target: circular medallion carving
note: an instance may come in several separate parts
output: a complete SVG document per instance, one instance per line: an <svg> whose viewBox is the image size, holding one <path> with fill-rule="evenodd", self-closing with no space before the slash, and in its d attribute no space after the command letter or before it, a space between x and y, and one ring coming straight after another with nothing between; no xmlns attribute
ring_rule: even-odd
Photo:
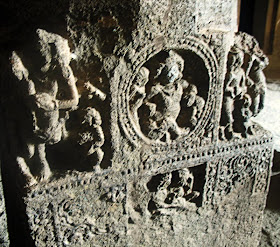
<svg viewBox="0 0 280 247"><path fill-rule="evenodd" d="M214 106L217 81L217 72L218 68L216 59L214 53L202 42L198 39L193 37L188 37L182 44L175 47L165 47L158 52L154 47L150 47L141 53L139 53L132 67L134 72L123 77L120 87L121 91L120 104L120 121L125 133L132 142L136 144L137 142L142 141L153 146L164 145L195 137L199 137L202 133L211 115Z"/></svg>

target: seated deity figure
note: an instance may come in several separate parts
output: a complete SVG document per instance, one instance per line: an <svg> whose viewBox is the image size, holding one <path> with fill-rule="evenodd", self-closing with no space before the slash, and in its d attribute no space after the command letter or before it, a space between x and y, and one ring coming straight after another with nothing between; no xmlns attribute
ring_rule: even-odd
<svg viewBox="0 0 280 247"><path fill-rule="evenodd" d="M189 83L185 80L182 79L183 75L182 73L184 68L184 60L177 53L173 51L169 51L169 55L160 69L154 85L151 89L149 93L145 98L144 103L149 109L150 114L149 125L149 130L148 137L155 140L161 140L165 139L167 142L171 140L175 137L175 138L186 132L183 128L179 127L176 120L181 110L180 104L183 94L184 90L188 87Z"/></svg>
<svg viewBox="0 0 280 247"><path fill-rule="evenodd" d="M199 197L200 193L193 190L194 178L193 174L187 168L183 168L185 169L164 174L160 177L160 181L151 199L150 203L154 209L154 213L157 211L161 211L161 213L166 213L170 210L165 209L176 208L185 209L191 207L191 201Z"/></svg>
<svg viewBox="0 0 280 247"><path fill-rule="evenodd" d="M175 174L178 179L178 181L172 183L169 187L169 193L165 201L165 202L170 205L167 207L174 207L187 208L188 202L198 197L199 196L199 192L193 190L194 178L193 174L189 171L190 170L186 168L175 172L173 172L173 177Z"/></svg>
<svg viewBox="0 0 280 247"><path fill-rule="evenodd" d="M242 51L237 49L238 50L232 50L229 55L228 64L228 71L226 75L224 87L225 88L224 92L223 107L223 113L222 117L224 117L224 121L223 125L225 126L224 132L226 139L231 139L233 136L233 124L234 120L233 116L234 106L237 101L242 99L247 90L246 85L246 80L245 73L242 67L244 58L244 55Z"/></svg>
<svg viewBox="0 0 280 247"><path fill-rule="evenodd" d="M65 124L69 116L68 112L78 106L79 99L78 92L76 85L76 80L70 67L71 55L67 40L56 34L50 33L41 29L37 29L37 47L35 46L32 51L26 52L13 52L11 58L12 70L17 79L20 81L20 91L23 97L24 102L32 118L33 124L31 134L22 129L21 132L22 137L26 143L28 152L17 157L17 162L22 172L26 177L28 185L36 184L39 181L46 181L51 177L52 173L46 157L45 146L54 144L67 137L67 132ZM33 163L32 160L37 161L36 168L37 172L36 177L31 173L29 163Z"/></svg>

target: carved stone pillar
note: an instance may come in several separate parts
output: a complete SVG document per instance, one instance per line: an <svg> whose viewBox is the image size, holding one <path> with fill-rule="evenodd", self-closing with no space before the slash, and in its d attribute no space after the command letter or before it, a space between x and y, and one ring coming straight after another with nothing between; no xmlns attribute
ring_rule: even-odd
<svg viewBox="0 0 280 247"><path fill-rule="evenodd" d="M249 120L262 109L265 92L265 78L262 71L268 62L254 38L244 33L237 33L237 0L189 0L179 1L157 0L101 1L71 0L65 15L65 24L60 18L54 26L36 25L22 45L10 47L6 69L1 83L9 86L2 106L7 127L7 142L3 164L6 171L8 184L15 193L8 199L17 201L19 214L26 217L21 220L27 226L23 236L31 236L27 246L114 246L257 246L258 242L270 174L272 151L272 139L269 133ZM14 234L21 228L14 225Z"/></svg>

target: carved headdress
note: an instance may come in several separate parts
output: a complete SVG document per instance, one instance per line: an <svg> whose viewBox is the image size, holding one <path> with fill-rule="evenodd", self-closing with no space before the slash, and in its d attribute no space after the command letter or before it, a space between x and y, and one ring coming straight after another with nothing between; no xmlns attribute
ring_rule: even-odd
<svg viewBox="0 0 280 247"><path fill-rule="evenodd" d="M172 68L175 65L177 65L179 69L180 72L182 73L184 69L184 61L182 57L177 53L171 50L168 53L168 57L165 59L163 63L161 63L156 75L155 78L158 78L162 73L164 69L170 70L168 69Z"/></svg>

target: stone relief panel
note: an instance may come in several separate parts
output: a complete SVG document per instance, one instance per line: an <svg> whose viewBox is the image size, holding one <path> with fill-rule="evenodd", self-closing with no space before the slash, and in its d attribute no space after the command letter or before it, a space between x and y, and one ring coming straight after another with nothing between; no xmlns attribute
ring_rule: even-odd
<svg viewBox="0 0 280 247"><path fill-rule="evenodd" d="M200 139L204 134L211 142L211 124L208 124L208 129L204 127L210 121L213 108L215 102L214 93L217 84L217 63L214 55L206 45L201 42L197 43L195 38L189 37L181 47L176 49L165 49L156 53L152 52L148 57L147 61L141 64L137 60L135 71L132 76L126 76L121 84L121 106L120 121L129 138L134 142L138 139L154 146L160 146L184 140L188 137Z"/></svg>
<svg viewBox="0 0 280 247"><path fill-rule="evenodd" d="M97 246L112 246L117 245L122 246L126 246L125 235L127 231L127 218L123 213L125 209L126 184L110 184L108 177L100 176L92 176L83 174L82 176L77 175L77 179L71 177L66 177L57 183L50 183L40 188L33 190L25 199L28 208L27 213L30 223L31 235L35 242L36 246L89 246L93 243ZM83 190L83 194L79 193Z"/></svg>
<svg viewBox="0 0 280 247"><path fill-rule="evenodd" d="M18 151L17 163L31 186L39 181L48 181L51 177L55 178L71 170L100 172L101 169L109 167L112 153L111 148L112 140L110 122L102 119L111 119L111 103L110 86L106 74L102 69L101 62L97 57L83 67L84 61L71 52L67 40L58 35L39 29L37 33L37 47L34 51L29 46L28 51L39 59L48 61L27 70L28 66L33 66L31 61L24 51L18 52L14 51L11 57L12 71L18 81L27 81L20 90L26 90L32 97L37 94L39 114L29 106L31 100L27 100L21 95L24 111L29 113L29 119L26 123L28 131L22 130L22 141L28 140L26 146L26 150ZM214 110L218 70L215 56L206 44L193 37L189 37L176 48L158 51L148 46L145 52L148 59L143 62L136 61L132 65L133 71L139 71L130 76L130 72L126 71L126 75L120 77L120 94L119 116L126 133L130 132L127 137L134 139L134 143L145 142L155 147L172 144L179 145L190 145L195 140L197 145L210 144L213 137L213 124L212 114ZM57 69L56 60L62 61L59 65L63 71L62 80ZM31 138L46 138L40 143L32 144ZM48 75L49 67L54 69L52 77ZM41 102L45 102L50 109L44 109ZM61 57L65 55L68 60L63 62ZM49 122L44 128L38 125ZM66 80L65 86L60 82ZM56 107L59 101L61 106ZM46 94L56 95L50 97ZM69 75L65 74L68 69ZM143 53L138 56L143 57Z"/></svg>
<svg viewBox="0 0 280 247"><path fill-rule="evenodd" d="M252 150L252 152L242 154L236 157L235 156L228 158L221 158L216 162L210 162L208 165L206 186L207 190L205 194L205 205L217 205L221 204L224 199L231 193L237 190L245 190L254 195L258 193L265 193L268 187L267 186L271 167L270 166L270 159L272 152L271 146L260 150Z"/></svg>
<svg viewBox="0 0 280 247"><path fill-rule="evenodd" d="M266 79L263 70L268 64L268 59L261 50L255 38L244 33L238 33L235 38L235 42L228 55L227 72L224 84L224 92L222 112L220 134L220 139L228 139L246 137L254 134L254 126L251 121L251 117L255 116L263 109L266 87Z"/></svg>
<svg viewBox="0 0 280 247"><path fill-rule="evenodd" d="M156 215L171 215L185 211L194 211L203 206L203 199L205 179L206 169L206 164L201 164L193 167L184 168L148 176L140 180L138 179L132 180L128 187L127 209L130 223L136 224L146 219L154 220Z"/></svg>

